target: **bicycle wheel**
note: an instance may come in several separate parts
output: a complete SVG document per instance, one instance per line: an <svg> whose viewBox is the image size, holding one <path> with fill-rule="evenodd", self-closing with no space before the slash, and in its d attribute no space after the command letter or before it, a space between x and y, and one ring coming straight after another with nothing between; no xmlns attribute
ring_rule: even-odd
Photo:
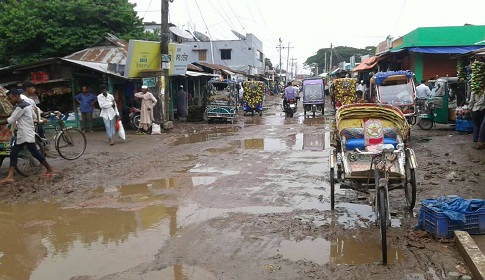
<svg viewBox="0 0 485 280"><path fill-rule="evenodd" d="M404 187L405 193L406 202L408 206L410 211L412 211L415 205L416 199L416 191L417 187L416 186L415 169L411 168L411 167L408 156L406 157L405 170L406 179Z"/></svg>
<svg viewBox="0 0 485 280"><path fill-rule="evenodd" d="M331 195L330 193L331 203L331 208L333 211L335 204L335 174L334 168L330 168L330 187Z"/></svg>
<svg viewBox="0 0 485 280"><path fill-rule="evenodd" d="M386 189L384 188L379 188L379 194L378 192L379 199L379 206L378 204L379 212L380 229L381 237L382 259L383 264L387 264L387 216L388 218L387 212L388 214L387 204Z"/></svg>
<svg viewBox="0 0 485 280"><path fill-rule="evenodd" d="M66 130L62 131L56 140L56 149L61 157L68 160L73 160L78 158L85 152L87 141L84 133L80 130L76 128L67 128Z"/></svg>
<svg viewBox="0 0 485 280"><path fill-rule="evenodd" d="M26 177L34 175L38 173L42 166L42 164L35 158L32 155L25 145L20 152L18 156L17 166L15 168L17 172L21 175ZM39 151L41 150L38 142L36 142L36 146Z"/></svg>

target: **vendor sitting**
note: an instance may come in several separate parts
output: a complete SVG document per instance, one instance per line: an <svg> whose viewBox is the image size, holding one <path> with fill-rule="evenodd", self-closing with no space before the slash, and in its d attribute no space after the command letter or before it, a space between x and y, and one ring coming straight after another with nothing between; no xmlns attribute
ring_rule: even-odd
<svg viewBox="0 0 485 280"><path fill-rule="evenodd" d="M363 97L363 92L361 90L357 90L355 93L356 97L356 103L366 103L366 101Z"/></svg>

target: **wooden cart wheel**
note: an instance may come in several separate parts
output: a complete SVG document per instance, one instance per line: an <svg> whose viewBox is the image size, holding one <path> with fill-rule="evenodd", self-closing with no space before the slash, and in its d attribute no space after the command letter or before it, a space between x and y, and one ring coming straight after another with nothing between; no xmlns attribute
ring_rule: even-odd
<svg viewBox="0 0 485 280"><path fill-rule="evenodd" d="M334 210L335 202L335 172L334 168L330 168L330 191L331 205L331 209Z"/></svg>

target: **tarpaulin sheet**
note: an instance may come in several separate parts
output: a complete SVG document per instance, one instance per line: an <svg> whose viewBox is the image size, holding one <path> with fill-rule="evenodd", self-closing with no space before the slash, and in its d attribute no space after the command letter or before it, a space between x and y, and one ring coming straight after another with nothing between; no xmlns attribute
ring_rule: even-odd
<svg viewBox="0 0 485 280"><path fill-rule="evenodd" d="M375 78L375 82L378 86L382 84L385 79L391 76L400 75L405 75L408 79L412 77L414 75L411 71L407 70L400 70L398 71L394 71L380 72L376 73Z"/></svg>
<svg viewBox="0 0 485 280"><path fill-rule="evenodd" d="M483 45L479 45L475 46L458 46L436 47L414 47L409 48L407 49L411 52L421 53L436 54L461 54L469 52L483 48Z"/></svg>
<svg viewBox="0 0 485 280"><path fill-rule="evenodd" d="M457 196L442 196L437 199L426 199L422 201L422 205L423 205L438 212L442 212L452 220L455 221L465 223L466 221L465 214L467 213L476 211L481 208L485 207L485 200L481 199L465 199L461 197Z"/></svg>

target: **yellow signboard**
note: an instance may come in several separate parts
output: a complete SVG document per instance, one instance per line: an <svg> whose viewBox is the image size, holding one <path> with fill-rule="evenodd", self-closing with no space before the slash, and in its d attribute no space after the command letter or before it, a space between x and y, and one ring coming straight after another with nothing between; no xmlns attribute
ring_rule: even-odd
<svg viewBox="0 0 485 280"><path fill-rule="evenodd" d="M129 42L128 53L125 70L125 77L129 78L133 78L140 77L140 71L145 70L149 70L160 69L160 43L151 41L130 40Z"/></svg>

